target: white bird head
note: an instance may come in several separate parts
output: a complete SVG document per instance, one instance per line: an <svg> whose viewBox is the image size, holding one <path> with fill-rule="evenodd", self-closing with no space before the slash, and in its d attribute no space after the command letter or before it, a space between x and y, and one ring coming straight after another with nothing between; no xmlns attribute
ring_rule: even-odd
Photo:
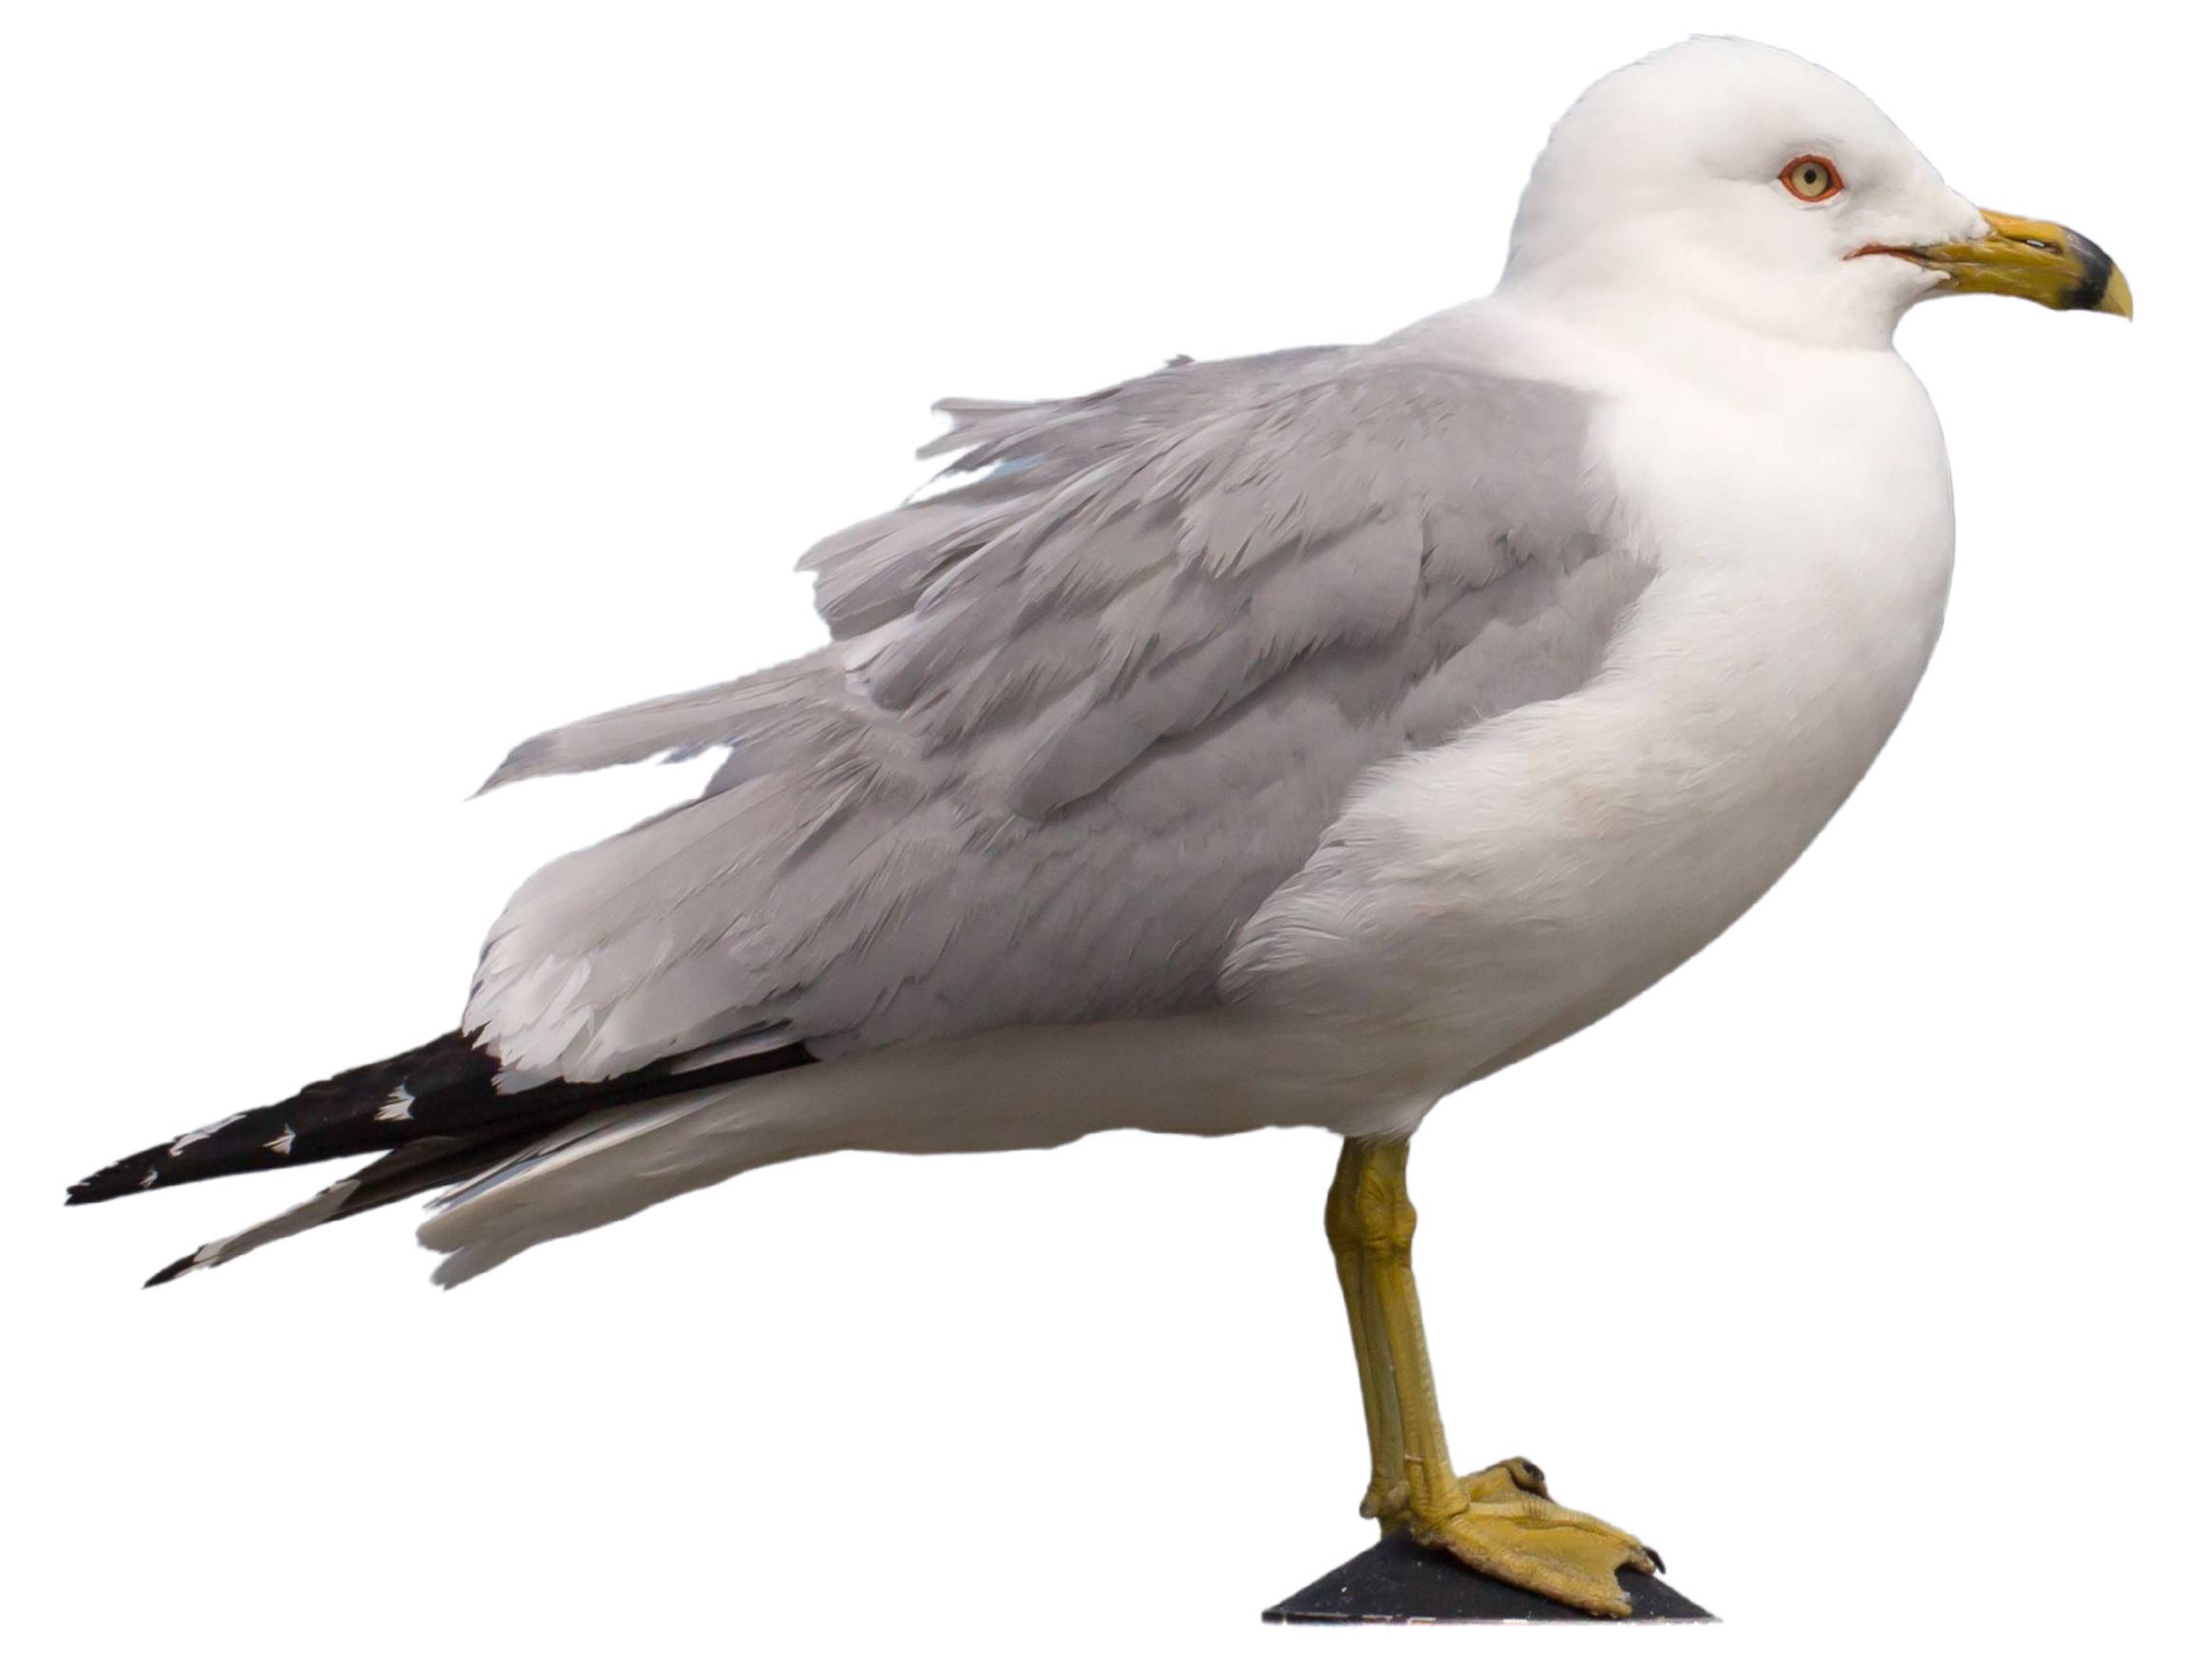
<svg viewBox="0 0 2212 1659"><path fill-rule="evenodd" d="M1601 79L1559 121L1521 199L1501 290L1646 311L1658 328L1688 314L1724 320L1764 334L1819 346L1885 345L1905 309L1935 293L2008 293L2053 307L2132 314L2126 280L2095 244L2062 226L1984 211L1953 189L1880 109L1848 82L1788 52L1742 40L1696 37Z"/></svg>

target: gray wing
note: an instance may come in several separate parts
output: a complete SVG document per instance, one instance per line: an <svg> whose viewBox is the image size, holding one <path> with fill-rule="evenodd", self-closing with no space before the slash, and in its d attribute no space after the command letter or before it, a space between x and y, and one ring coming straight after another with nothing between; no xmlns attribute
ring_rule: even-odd
<svg viewBox="0 0 2212 1659"><path fill-rule="evenodd" d="M1152 1016L1206 1004L1236 929L1309 857L1364 770L1520 704L1568 694L1587 680L1649 572L1600 543L1581 480L1586 410L1565 389L1499 377L1388 343L1168 368L1084 398L1024 404L948 403L956 486L828 539L807 556L832 642L812 657L731 683L599 716L524 743L491 782L725 747L729 757L700 799L549 866L523 887L490 936L466 1021L503 1058L509 1084L605 1077L668 1056L800 1041L823 1055L1006 1025Z"/></svg>

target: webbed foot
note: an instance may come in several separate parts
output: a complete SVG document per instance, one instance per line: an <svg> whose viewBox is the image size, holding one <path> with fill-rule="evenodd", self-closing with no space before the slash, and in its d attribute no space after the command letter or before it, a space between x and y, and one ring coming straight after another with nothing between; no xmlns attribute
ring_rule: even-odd
<svg viewBox="0 0 2212 1659"><path fill-rule="evenodd" d="M1592 1613L1624 1617L1631 1607L1615 1575L1623 1568L1649 1573L1664 1570L1660 1557L1632 1535L1589 1515L1552 1501L1540 1468L1516 1457L1459 1478L1466 1506L1424 1518L1412 1511L1403 1483L1379 1497L1371 1493L1363 1509L1389 1530L1404 1525L1418 1543L1444 1551L1476 1571Z"/></svg>

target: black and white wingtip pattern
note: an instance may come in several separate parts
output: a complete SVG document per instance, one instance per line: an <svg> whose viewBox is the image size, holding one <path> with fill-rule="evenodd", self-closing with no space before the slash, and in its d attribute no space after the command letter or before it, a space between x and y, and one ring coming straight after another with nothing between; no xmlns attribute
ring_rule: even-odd
<svg viewBox="0 0 2212 1659"><path fill-rule="evenodd" d="M265 1244L407 1196L472 1180L585 1115L715 1087L809 1062L814 1058L796 1042L766 1052L704 1049L598 1083L553 1082L512 1093L499 1092L497 1060L461 1032L385 1060L341 1074L274 1105L238 1113L118 1161L71 1187L68 1204L95 1203L152 1188L372 1152L386 1154L303 1203L244 1231L213 1241L162 1269L145 1283L153 1287L227 1262Z"/></svg>
<svg viewBox="0 0 2212 1659"><path fill-rule="evenodd" d="M155 1188L324 1159L391 1150L424 1133L476 1127L487 1116L499 1063L460 1033L451 1033L412 1050L311 1085L285 1101L230 1116L120 1160L71 1186L67 1203L95 1203Z"/></svg>

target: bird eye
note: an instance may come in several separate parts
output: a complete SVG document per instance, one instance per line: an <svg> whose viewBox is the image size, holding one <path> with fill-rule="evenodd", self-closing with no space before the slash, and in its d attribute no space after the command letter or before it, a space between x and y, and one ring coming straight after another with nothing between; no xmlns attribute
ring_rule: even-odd
<svg viewBox="0 0 2212 1659"><path fill-rule="evenodd" d="M1832 198L1843 189L1843 181L1833 162L1823 157L1807 155L1792 160L1779 175L1792 194L1802 200L1814 203Z"/></svg>

